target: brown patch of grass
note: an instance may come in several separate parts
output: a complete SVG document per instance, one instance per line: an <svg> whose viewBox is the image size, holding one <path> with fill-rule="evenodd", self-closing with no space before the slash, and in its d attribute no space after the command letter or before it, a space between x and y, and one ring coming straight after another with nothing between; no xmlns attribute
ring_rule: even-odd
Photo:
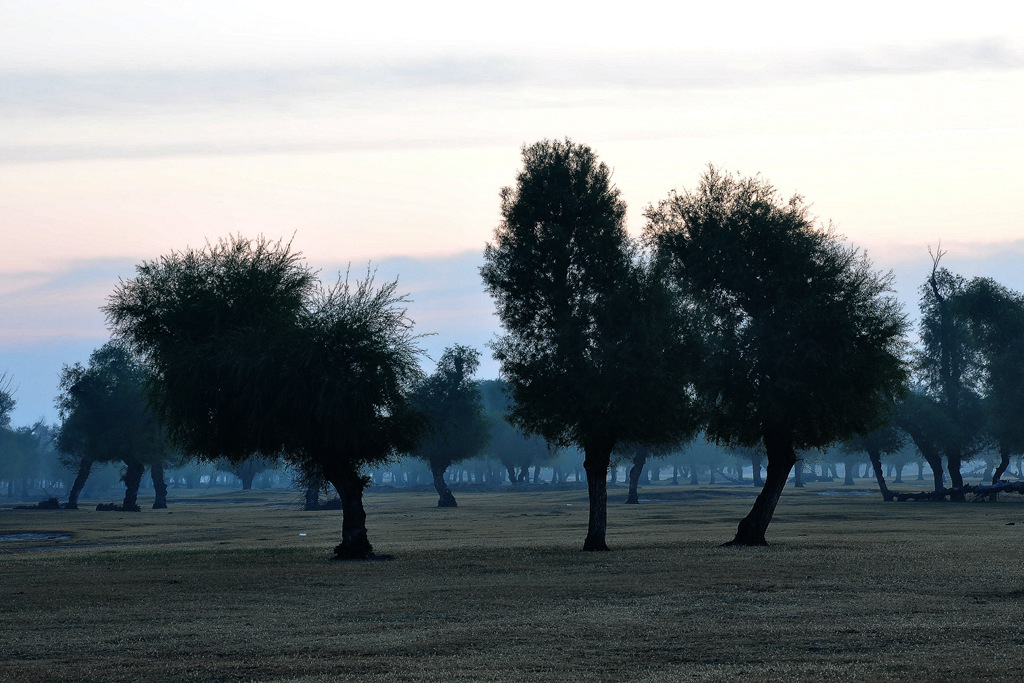
<svg viewBox="0 0 1024 683"><path fill-rule="evenodd" d="M462 494L457 509L437 509L433 493L367 493L371 542L392 561L330 562L329 557L340 536L341 512L308 512L276 506L294 500L294 494L253 492L214 496L211 503L129 514L76 511L0 511L0 534L37 531L69 535L68 540L4 543L0 553L0 680L38 680L370 680L756 680L1009 679L1023 650L1018 611L1024 601L1023 539L1024 502L1006 495L996 504L884 504L875 497L818 496L814 488L784 493L766 548L722 548L752 500L732 495L692 496L685 487L651 486L644 491L654 502L626 507L614 491L609 513L609 553L582 553L588 506L585 491Z"/></svg>

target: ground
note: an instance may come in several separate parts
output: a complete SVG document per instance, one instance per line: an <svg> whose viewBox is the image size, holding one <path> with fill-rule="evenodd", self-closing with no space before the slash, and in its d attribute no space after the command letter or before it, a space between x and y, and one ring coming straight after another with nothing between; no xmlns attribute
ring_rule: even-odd
<svg viewBox="0 0 1024 683"><path fill-rule="evenodd" d="M171 500L169 509L130 514L77 511L0 510L0 538L31 532L42 536L0 541L0 680L64 681L421 680L591 681L766 680L1017 680L1024 644L1020 615L1024 602L1024 497L1007 495L994 504L883 503L878 495L828 495L823 484L784 492L765 548L723 548L752 502L753 488L649 486L641 491L642 505L626 506L624 489L612 489L609 510L609 553L582 553L588 511L585 490L461 493L459 508L436 508L436 494L368 491L366 498L370 537L382 559L339 563L329 559L340 536L340 512L301 512L295 493L253 491Z"/></svg>

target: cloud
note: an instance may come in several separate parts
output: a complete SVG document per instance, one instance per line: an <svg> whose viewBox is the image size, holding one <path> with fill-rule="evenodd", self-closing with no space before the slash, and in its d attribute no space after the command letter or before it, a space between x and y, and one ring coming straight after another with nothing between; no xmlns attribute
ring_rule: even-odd
<svg viewBox="0 0 1024 683"><path fill-rule="evenodd" d="M737 87L783 82L884 74L929 73L948 70L1017 69L1024 67L1024 53L1019 46L1004 39L989 39L936 43L920 47L889 47L854 50L815 50L787 53L771 52L729 53L676 51L611 53L563 52L529 53L463 57L457 55L381 60L364 59L317 67L222 68L218 69L70 72L0 72L0 116L67 116L120 114L140 110L272 107L283 106L296 99L341 95L351 107L390 94L446 88L512 87L589 88L684 88Z"/></svg>

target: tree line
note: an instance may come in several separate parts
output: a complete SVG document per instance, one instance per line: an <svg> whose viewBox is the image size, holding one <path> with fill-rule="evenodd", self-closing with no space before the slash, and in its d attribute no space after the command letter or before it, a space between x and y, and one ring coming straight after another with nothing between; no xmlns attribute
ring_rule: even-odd
<svg viewBox="0 0 1024 683"><path fill-rule="evenodd" d="M134 482L169 449L193 458L241 464L258 457L285 460L308 480L335 488L344 512L339 559L371 555L362 500L366 470L402 454L416 454L428 463L441 506L456 505L444 471L503 440L538 454L572 447L581 451L591 505L584 550L606 550L608 470L615 457L629 457L633 487L647 459L678 450L695 439L750 453L758 478L762 459L767 467L761 491L730 544L763 545L775 507L801 453L830 448L869 454L883 494L887 490L879 459L912 441L936 474L935 497L962 498L960 464L994 442L1003 456L996 482L1013 454L1024 451L1017 411L1024 386L1022 297L987 279L965 281L942 268L938 251L921 296L920 344L910 347L908 321L893 293L891 273L877 272L865 254L812 216L802 196L783 198L766 180L707 169L695 190L676 192L646 209L644 233L635 239L625 231L626 208L607 167L585 144L547 140L524 147L516 183L501 190L501 220L485 250L481 281L494 300L502 331L490 345L503 380L490 386L474 380L480 352L458 344L446 349L429 376L420 368L424 353L395 282L376 284L372 273L326 285L287 243L236 236L139 264L134 277L118 284L104 309L114 339L83 366L66 369L59 401L62 423L54 442L64 452L86 452L89 437L75 425L103 422L112 430L135 435L123 443L126 482ZM82 399L92 391L125 392L110 415L88 414ZM132 378L124 386L92 366ZM953 490L941 486L945 461ZM496 405L508 420L487 420Z"/></svg>

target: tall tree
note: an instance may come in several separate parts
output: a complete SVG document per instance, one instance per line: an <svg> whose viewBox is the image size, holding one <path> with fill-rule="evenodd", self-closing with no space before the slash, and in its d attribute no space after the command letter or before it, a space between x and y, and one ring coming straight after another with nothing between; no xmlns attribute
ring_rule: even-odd
<svg viewBox="0 0 1024 683"><path fill-rule="evenodd" d="M999 451L1000 461L993 474L992 483L997 483L1007 468L1012 455L1024 453L1024 422L1021 418L1021 408L1024 404L1024 296L1007 288L988 278L973 278L953 300L952 305L960 318L966 321L971 331L975 347L978 351L982 370L982 406L986 421L986 429Z"/></svg>
<svg viewBox="0 0 1024 683"><path fill-rule="evenodd" d="M511 421L526 432L540 435L553 445L575 444L584 451L591 513L583 550L607 550L607 473L612 451L619 442L653 443L674 441L692 428L689 373L694 363L685 318L655 264L643 260L624 229L625 205L611 181L611 172L589 147L571 142L546 140L522 148L523 166L513 186L501 190L501 222L486 250L482 278L495 303L504 332L492 347L512 396Z"/></svg>
<svg viewBox="0 0 1024 683"><path fill-rule="evenodd" d="M108 342L91 354L87 365L77 364L63 367L56 404L61 421L54 443L66 457L69 464L78 463L78 475L70 493L67 508L76 509L78 496L94 462L123 462L126 468L122 477L125 484L125 495L120 508L125 511L138 511L137 496L145 466L160 465L170 450L163 432L147 401L146 384L149 380L148 370L123 344ZM166 507L165 492L163 501L158 494L154 507Z"/></svg>
<svg viewBox="0 0 1024 683"><path fill-rule="evenodd" d="M489 427L480 390L473 378L479 365L479 351L463 345L455 345L445 349L434 372L419 385L414 393L414 401L417 407L426 417L428 427L425 436L411 453L429 464L435 488L439 496L438 507L457 507L456 501L444 478L445 473L450 465L481 455L488 441Z"/></svg>
<svg viewBox="0 0 1024 683"><path fill-rule="evenodd" d="M870 428L880 419L887 401L901 392L906 374L902 359L906 321L891 291L891 276L876 273L864 254L844 244L832 230L817 227L799 195L784 202L764 179L726 175L711 166L694 192L675 193L647 211L646 236L674 269L676 283L704 313L707 355L698 378L698 393L709 407L706 433L721 442L750 447L762 443L769 463L765 483L750 513L741 521L732 545L765 545L767 529L788 476L797 460L797 450L822 447Z"/></svg>
<svg viewBox="0 0 1024 683"><path fill-rule="evenodd" d="M115 334L141 353L156 372L151 398L172 439L186 451L210 460L224 457L240 463L254 454L283 454L308 474L320 474L337 489L343 506L342 542L334 549L337 558L365 557L371 554L362 495L366 482L359 469L411 448L422 430L422 421L410 405L409 394L421 377L418 361L421 351L394 281L375 288L372 275L352 284L347 278L328 288L319 283L315 274L287 244L238 236L138 265L135 278L120 283L104 309Z"/></svg>
<svg viewBox="0 0 1024 683"><path fill-rule="evenodd" d="M931 273L921 288L920 346L916 354L916 369L924 393L935 402L946 423L930 437L937 440L945 458L951 485L955 490L963 485L961 462L981 448L983 441L984 414L981 401L983 368L983 358L968 322L958 309L958 300L965 294L966 280L939 266L944 252L938 251L932 255L933 263ZM950 497L956 500L966 500L963 494L955 493Z"/></svg>

